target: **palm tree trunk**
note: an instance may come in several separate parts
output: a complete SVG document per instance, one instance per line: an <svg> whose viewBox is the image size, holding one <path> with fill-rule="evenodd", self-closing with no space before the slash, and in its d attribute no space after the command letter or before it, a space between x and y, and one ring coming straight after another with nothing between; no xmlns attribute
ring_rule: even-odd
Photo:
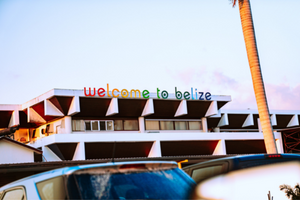
<svg viewBox="0 0 300 200"><path fill-rule="evenodd" d="M243 33L246 46L247 54L251 72L254 89L257 105L263 133L267 153L277 153L277 150L274 136L271 124L270 118L264 86L259 60L258 52L257 49L254 29L250 5L250 0L239 0L239 8L242 26Z"/></svg>

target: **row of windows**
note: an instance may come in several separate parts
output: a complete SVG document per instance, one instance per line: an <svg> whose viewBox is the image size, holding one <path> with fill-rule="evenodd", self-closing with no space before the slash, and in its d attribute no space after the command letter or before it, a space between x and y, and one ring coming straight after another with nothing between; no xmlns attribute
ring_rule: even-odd
<svg viewBox="0 0 300 200"><path fill-rule="evenodd" d="M202 126L201 121L166 121L146 120L146 130L202 130Z"/></svg>
<svg viewBox="0 0 300 200"><path fill-rule="evenodd" d="M137 131L139 130L138 121L139 120L72 120L72 130L75 131Z"/></svg>
<svg viewBox="0 0 300 200"><path fill-rule="evenodd" d="M72 130L75 131L138 131L139 127L138 120L73 120L72 123ZM202 126L201 121L175 121L153 120L146 120L145 122L146 130L202 130Z"/></svg>

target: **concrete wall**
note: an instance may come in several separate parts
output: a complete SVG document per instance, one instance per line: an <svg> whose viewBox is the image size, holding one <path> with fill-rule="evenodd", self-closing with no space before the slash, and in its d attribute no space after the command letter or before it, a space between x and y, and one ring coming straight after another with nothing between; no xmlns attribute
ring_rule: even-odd
<svg viewBox="0 0 300 200"><path fill-rule="evenodd" d="M0 164L11 163L34 162L34 152L31 150L13 143L5 140L1 140L3 141L0 141Z"/></svg>

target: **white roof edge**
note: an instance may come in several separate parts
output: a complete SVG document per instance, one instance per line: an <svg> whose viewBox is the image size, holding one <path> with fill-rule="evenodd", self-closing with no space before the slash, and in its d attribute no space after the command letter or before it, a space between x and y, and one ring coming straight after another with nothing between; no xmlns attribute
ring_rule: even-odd
<svg viewBox="0 0 300 200"><path fill-rule="evenodd" d="M22 110L22 105L20 104L0 104L0 111L11 111L18 110Z"/></svg>
<svg viewBox="0 0 300 200"><path fill-rule="evenodd" d="M37 97L22 104L0 104L0 110L4 111L5 110L23 110L34 105L39 103L54 96L67 96L71 97L74 96L85 97L84 90L82 89L64 89L54 88L43 94ZM208 101L231 101L231 96L229 95L211 95L211 99ZM168 98L163 100L184 100L184 98L180 99L175 98L175 93L169 93L169 94ZM164 98L159 98L157 97L157 93L149 93L151 99L162 99ZM95 95L94 98L113 98L106 95L104 97L100 97ZM137 99L135 98L131 98L130 96L126 98L129 99ZM118 98L122 99L123 97L120 95ZM141 94L141 99L143 99L142 95ZM193 99L189 99L188 101L192 100ZM206 101L208 100L204 100L202 101ZM111 95L111 90L110 93Z"/></svg>
<svg viewBox="0 0 300 200"><path fill-rule="evenodd" d="M50 98L50 97L54 96L54 90L56 89L51 89L51 90L33 99L26 102L27 103L22 104L22 110L23 110L34 105L43 101L46 99Z"/></svg>
<svg viewBox="0 0 300 200"><path fill-rule="evenodd" d="M224 114L224 113L231 114L258 114L258 110L256 109L235 109L237 110L231 109L230 110L224 109L220 109L220 112ZM269 110L270 115L274 114L283 115L293 115L297 114L300 115L300 110Z"/></svg>

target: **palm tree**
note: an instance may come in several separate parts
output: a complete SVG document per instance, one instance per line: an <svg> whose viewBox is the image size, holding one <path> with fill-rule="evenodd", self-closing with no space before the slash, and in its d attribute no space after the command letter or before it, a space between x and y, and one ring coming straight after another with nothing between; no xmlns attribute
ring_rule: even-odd
<svg viewBox="0 0 300 200"><path fill-rule="evenodd" d="M276 147L275 140L271 123L270 118L264 86L261 70L260 66L258 53L256 43L255 35L252 17L250 5L250 0L236 0L232 0L234 7L237 1L238 1L242 27L246 48L247 52L248 60L250 67L254 89L260 120L264 137L265 144L267 153L277 153L277 149Z"/></svg>
<svg viewBox="0 0 300 200"><path fill-rule="evenodd" d="M297 183L294 188L294 189L289 185L284 184L279 186L279 187L281 191L284 190L284 193L285 191L287 197L292 200L300 200L300 188L299 183Z"/></svg>

